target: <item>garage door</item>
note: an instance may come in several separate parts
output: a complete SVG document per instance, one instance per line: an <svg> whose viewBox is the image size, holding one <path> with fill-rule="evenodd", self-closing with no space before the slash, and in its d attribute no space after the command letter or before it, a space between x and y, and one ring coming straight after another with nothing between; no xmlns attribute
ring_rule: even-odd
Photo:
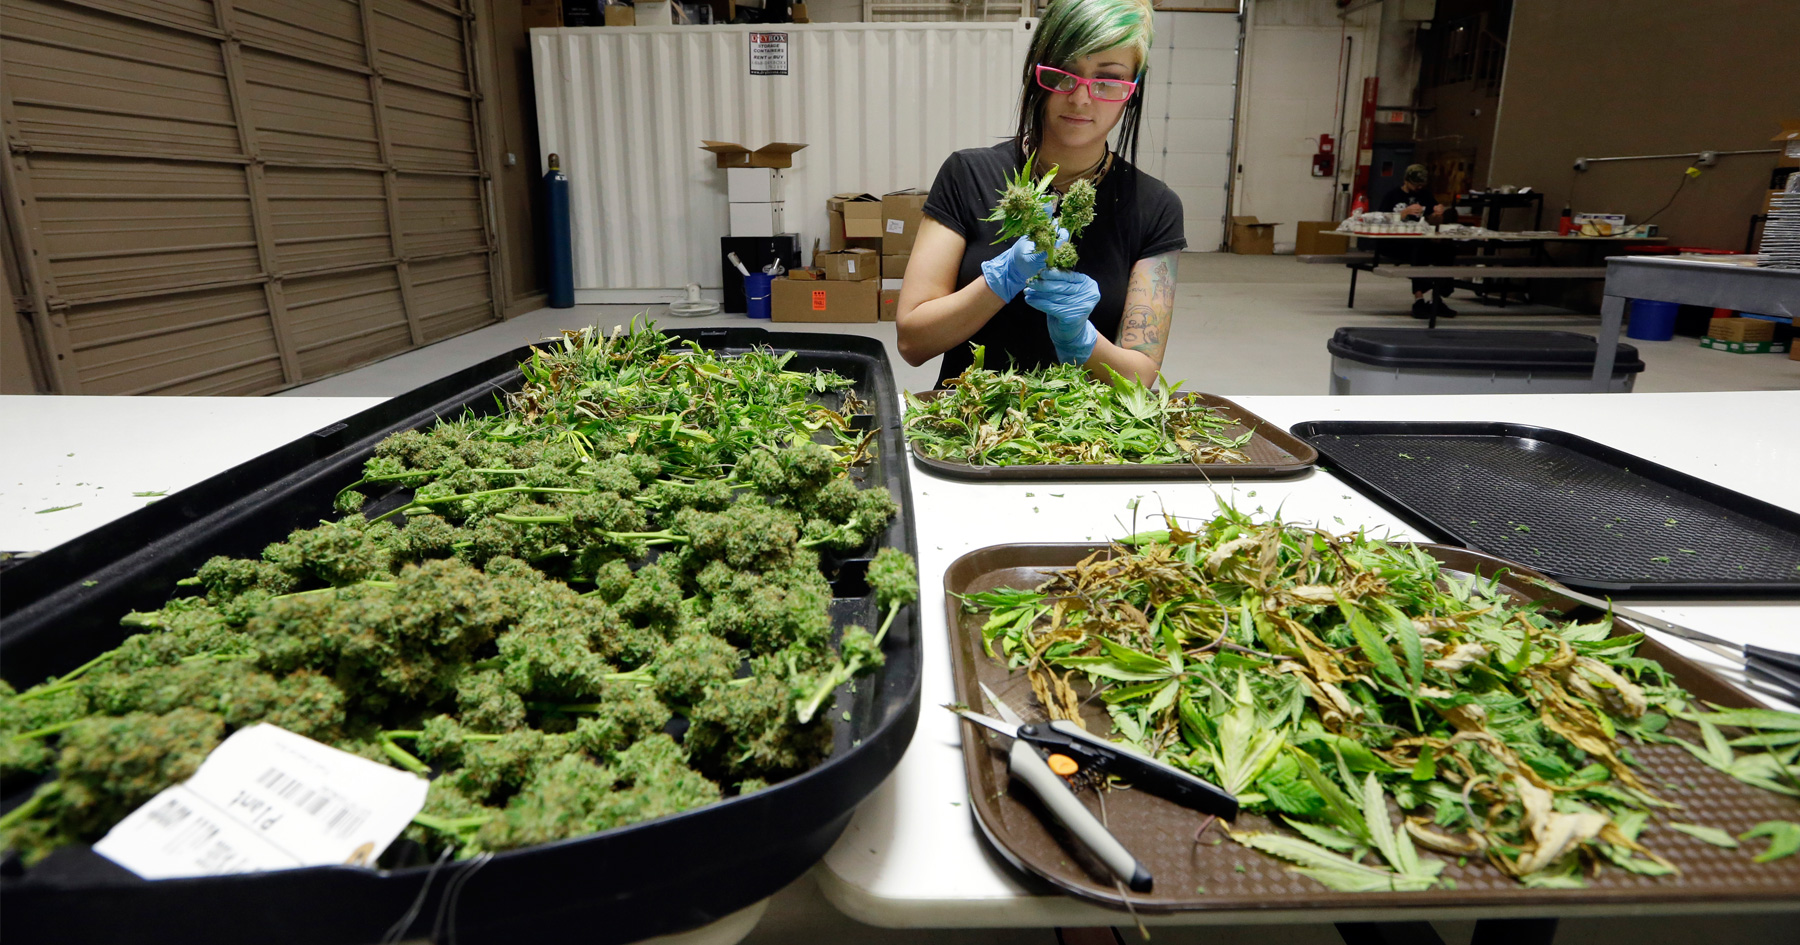
<svg viewBox="0 0 1800 945"><path fill-rule="evenodd" d="M258 394L320 377L496 321L497 271L471 47L478 23L467 0L0 0L4 31L4 127L10 154L4 168L9 226L20 255L29 313L53 390L74 394Z"/></svg>
<svg viewBox="0 0 1800 945"><path fill-rule="evenodd" d="M1145 171L1167 183L1183 201L1186 234L1189 251L1217 251L1223 246L1229 189L1239 40L1238 18L1235 14L1158 11L1140 135L1139 162Z"/></svg>

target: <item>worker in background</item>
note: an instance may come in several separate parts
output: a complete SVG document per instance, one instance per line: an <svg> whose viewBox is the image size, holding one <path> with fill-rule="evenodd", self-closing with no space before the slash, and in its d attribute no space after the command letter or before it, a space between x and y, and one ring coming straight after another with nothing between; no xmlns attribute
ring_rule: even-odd
<svg viewBox="0 0 1800 945"><path fill-rule="evenodd" d="M1429 186L1428 172L1424 165L1412 164L1404 171L1402 183L1390 191L1372 206L1374 210L1399 214L1402 221L1423 221L1438 225L1457 222L1454 208L1437 201ZM1454 317L1456 313L1441 300L1453 292L1453 279L1411 279L1415 301L1412 310L1413 318L1428 319L1433 313L1442 318ZM1449 265L1454 263L1455 243L1422 239L1405 241L1396 246L1383 247L1389 251L1407 255L1414 266ZM1430 300L1426 296L1435 289L1437 293Z"/></svg>
<svg viewBox="0 0 1800 945"><path fill-rule="evenodd" d="M1108 368L1152 385L1160 368L1172 320L1178 253L1185 245L1181 201L1167 186L1137 169L1127 158L1135 156L1154 13L1148 0L1053 0L1035 32L1026 58L1017 134L996 146L958 151L944 161L928 197L896 307L898 351L913 366L943 354L937 385L960 375L972 362L971 343L986 346L986 366L1032 368L1061 362L1083 364L1096 379L1108 379ZM1001 223L986 221L1007 180L1031 157L1038 174L1058 167L1052 186L1060 193L1076 180L1091 179L1098 193L1094 220L1075 241L1080 260L1074 272L1045 270L1045 248L1025 238L995 246ZM1107 141L1119 129L1119 151L1110 151Z"/></svg>

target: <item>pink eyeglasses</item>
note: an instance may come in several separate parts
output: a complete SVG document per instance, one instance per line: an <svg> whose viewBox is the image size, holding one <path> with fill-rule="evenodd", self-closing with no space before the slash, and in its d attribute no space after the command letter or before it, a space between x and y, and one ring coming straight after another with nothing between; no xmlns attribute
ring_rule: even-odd
<svg viewBox="0 0 1800 945"><path fill-rule="evenodd" d="M1036 82L1045 90L1060 94L1071 94L1080 87L1087 86L1092 97L1099 101L1118 102L1128 100L1137 86L1136 82L1117 79L1097 78L1083 78L1067 72L1043 65L1035 66Z"/></svg>

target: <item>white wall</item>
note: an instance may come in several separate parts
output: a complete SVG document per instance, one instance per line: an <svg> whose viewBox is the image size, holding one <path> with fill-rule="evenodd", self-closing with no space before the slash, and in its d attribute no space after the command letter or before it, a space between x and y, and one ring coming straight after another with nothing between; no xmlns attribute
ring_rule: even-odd
<svg viewBox="0 0 1800 945"><path fill-rule="evenodd" d="M1333 0L1252 0L1247 5L1248 23L1239 98L1238 152L1231 214L1257 217L1261 222L1276 222L1275 242L1293 242L1297 221L1330 219L1334 188L1353 172L1363 76L1374 74L1380 6L1365 8L1340 22ZM1337 139L1338 170L1334 178L1315 178L1310 173L1319 134L1332 133ZM1349 93L1340 93L1342 69L1339 52L1344 35L1351 38ZM1338 112L1338 128L1333 127L1334 112Z"/></svg>
<svg viewBox="0 0 1800 945"><path fill-rule="evenodd" d="M1234 14L1160 11L1156 14L1154 39L1145 89L1144 112L1140 128L1139 167L1170 186L1183 202L1185 233L1190 251L1216 252L1222 244L1229 187L1239 25Z"/></svg>
<svg viewBox="0 0 1800 945"><path fill-rule="evenodd" d="M652 302L675 297L687 282L710 288L720 285L719 238L728 230L725 175L699 143L704 139L740 142L754 148L772 141L806 142L787 175L786 228L799 233L804 248L827 235L825 200L833 193L858 190L877 194L930 185L944 159L955 150L992 145L1014 129L1018 66L1029 34L1017 23L790 24L790 75L749 76L748 26L585 28L539 29L532 36L541 154L559 154L569 178L573 260L578 303Z"/></svg>

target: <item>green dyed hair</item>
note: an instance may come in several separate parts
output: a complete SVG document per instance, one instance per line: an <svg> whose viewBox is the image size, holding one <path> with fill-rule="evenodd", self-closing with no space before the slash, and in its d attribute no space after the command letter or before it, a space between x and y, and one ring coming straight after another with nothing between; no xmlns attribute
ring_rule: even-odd
<svg viewBox="0 0 1800 945"><path fill-rule="evenodd" d="M1034 149L1041 138L1045 101L1049 93L1036 83L1035 66L1044 65L1067 70L1076 60L1099 51L1120 46L1135 50L1140 64L1135 79L1141 84L1146 77L1153 32L1153 11L1149 0L1052 0L1040 21L1028 51L1023 69L1023 92L1015 141L1023 153ZM1134 163L1143 97L1141 88L1127 101L1119 124L1118 150Z"/></svg>

